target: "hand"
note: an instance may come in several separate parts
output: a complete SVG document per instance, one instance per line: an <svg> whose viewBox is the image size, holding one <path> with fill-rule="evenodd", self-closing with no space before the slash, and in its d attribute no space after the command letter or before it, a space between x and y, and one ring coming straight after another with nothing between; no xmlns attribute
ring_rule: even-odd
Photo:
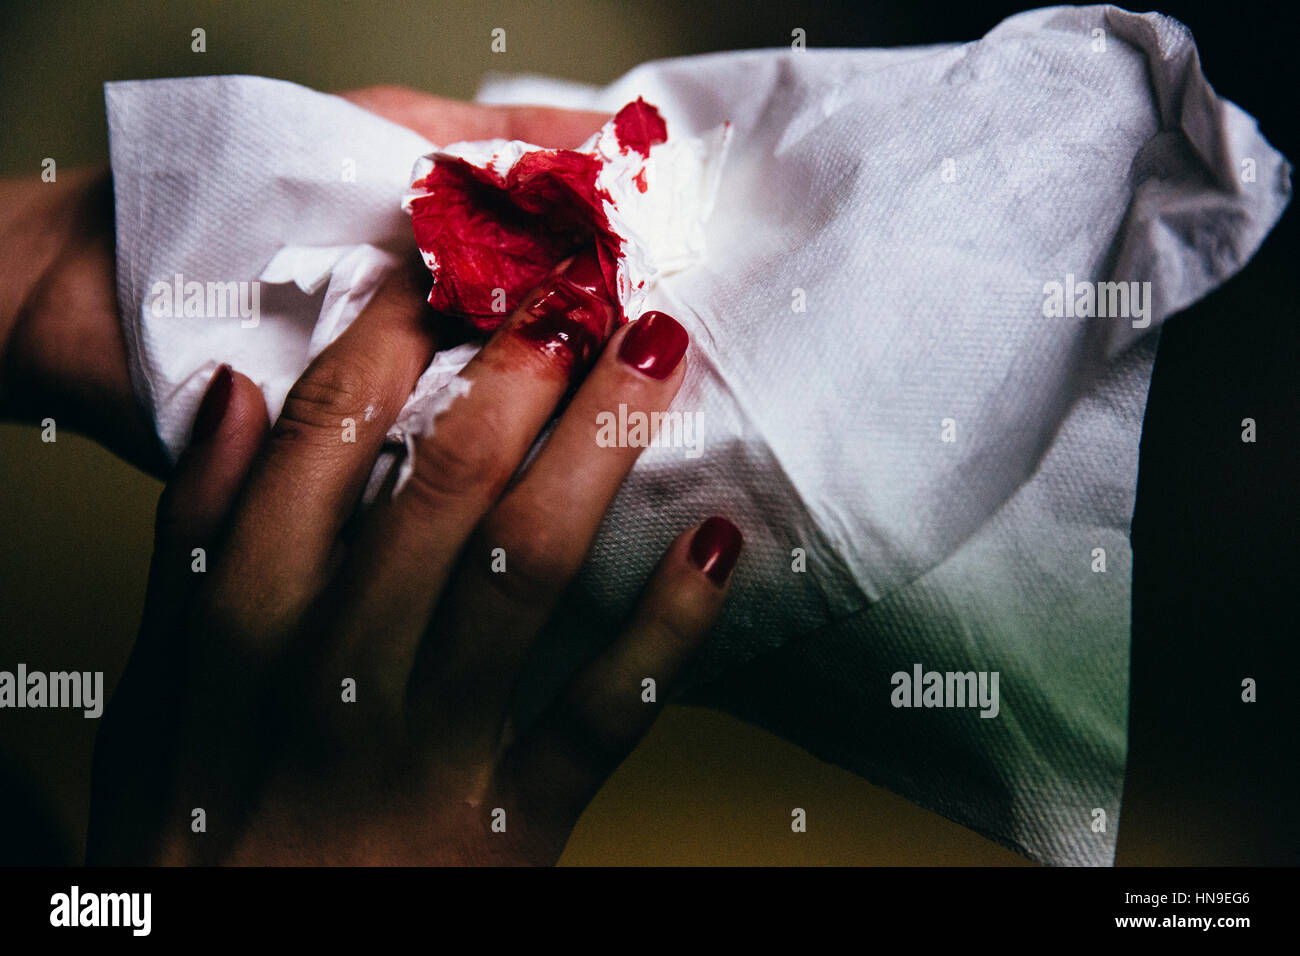
<svg viewBox="0 0 1300 956"><path fill-rule="evenodd" d="M0 180L0 247L11 251L0 274L0 418L33 422L52 416L63 427L83 432L150 474L164 478L172 468L155 434L150 412L139 402L131 386L126 349L116 303L113 198L111 178L106 170L59 171L57 181ZM384 86L341 94L354 103L415 131L437 144L496 137L515 138L553 147L577 145L609 118L601 114L534 107L483 106L442 99L399 87Z"/></svg>
<svg viewBox="0 0 1300 956"><path fill-rule="evenodd" d="M615 313L586 280L595 263L581 255L558 271L509 319L461 374L470 385L417 444L410 480L393 496L392 477L372 507L349 521L389 427L439 344L422 266L393 275L356 322L303 373L270 433L260 392L249 380L222 367L201 404L192 440L160 502L155 553L142 633L101 726L95 761L88 861L127 863L554 863L585 805L652 722L673 684L719 613L741 544L739 531L719 517L681 534L664 555L623 632L570 683L535 726L514 730L507 715L526 652L580 565L605 511L641 449L598 445L597 413L619 405L649 413L666 409L684 376L687 334L668 316L653 312L608 337ZM541 451L516 475L535 438L567 394L573 394ZM342 441L342 421L356 422L355 442ZM206 572L193 573L194 549L204 549ZM642 697L646 677L657 683L654 703Z"/></svg>

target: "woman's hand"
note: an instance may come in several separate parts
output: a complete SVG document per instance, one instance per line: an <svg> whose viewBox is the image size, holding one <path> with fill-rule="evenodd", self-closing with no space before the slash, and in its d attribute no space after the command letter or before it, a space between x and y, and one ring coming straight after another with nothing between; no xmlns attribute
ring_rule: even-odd
<svg viewBox="0 0 1300 956"><path fill-rule="evenodd" d="M613 332L614 312L587 281L594 264L581 255L555 273L498 331L462 374L469 385L418 443L410 479L394 496L392 475L373 507L357 516L356 505L389 427L439 344L423 294L428 275L418 266L389 280L354 324L310 366L291 392L273 429L254 383L223 367L208 388L187 449L161 501L143 633L105 716L97 747L89 849L91 863L552 863L591 797L650 725L677 677L719 613L742 539L733 525L717 517L681 534L664 555L625 628L572 682L535 726L513 731L506 715L526 651L580 565L610 501L637 457L640 448L602 447L596 440L598 413L620 405L648 413L666 409L684 376L687 334L673 319L656 312ZM544 446L520 476L518 466L567 393L572 396Z"/></svg>

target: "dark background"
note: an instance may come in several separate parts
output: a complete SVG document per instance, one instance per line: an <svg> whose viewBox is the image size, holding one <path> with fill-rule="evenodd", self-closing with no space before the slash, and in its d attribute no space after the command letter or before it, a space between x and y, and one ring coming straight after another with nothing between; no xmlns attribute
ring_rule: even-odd
<svg viewBox="0 0 1300 956"><path fill-rule="evenodd" d="M1297 257L1296 214L1290 210L1247 269L1220 290L1164 326L1144 426L1133 536L1135 563L1129 769L1119 835L1119 864L1300 863L1300 725L1296 693L1300 662L1291 604L1300 583L1296 364L1300 351L1294 292ZM468 99L485 69L532 71L603 84L645 59L729 49L788 45L791 28L803 27L813 47L892 46L975 40L1023 5L990 3L820 2L486 3L122 3L0 5L1 174L35 176L45 155L69 167L106 158L101 86L104 80L224 72L267 74L328 90L391 81ZM584 817L565 862L772 862L1015 863L1016 855L726 716L692 708L673 708ZM103 668L114 682L138 620L156 483L72 437L41 447L35 429L3 425L0 435L0 662L41 661L54 670L75 647L79 667ZM93 722L26 712L0 726L0 862L78 860ZM1167 2L1158 7L1193 29L1206 74L1218 92L1256 116L1268 140L1293 161L1297 158L1295 32L1282 4ZM801 841L783 838L790 805L806 805L833 824ZM508 27L511 53L492 58L483 37L495 25ZM189 52L189 29L206 28L209 52L199 61ZM1240 702L1242 678L1258 681L1258 703ZM1240 421L1257 421L1257 443L1242 444ZM629 846L629 828L648 835ZM770 804L775 825L759 819Z"/></svg>

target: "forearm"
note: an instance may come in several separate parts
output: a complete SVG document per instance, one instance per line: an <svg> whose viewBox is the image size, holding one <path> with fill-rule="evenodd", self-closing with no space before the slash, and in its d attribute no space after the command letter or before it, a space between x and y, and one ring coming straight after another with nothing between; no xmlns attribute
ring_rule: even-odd
<svg viewBox="0 0 1300 956"><path fill-rule="evenodd" d="M134 395L129 378L125 345L116 308L112 190L107 170L62 171L54 184L32 180L0 182L0 242L9 253L0 280L0 417L34 422L53 417L59 426L86 433L147 472L162 476L168 468L148 415Z"/></svg>

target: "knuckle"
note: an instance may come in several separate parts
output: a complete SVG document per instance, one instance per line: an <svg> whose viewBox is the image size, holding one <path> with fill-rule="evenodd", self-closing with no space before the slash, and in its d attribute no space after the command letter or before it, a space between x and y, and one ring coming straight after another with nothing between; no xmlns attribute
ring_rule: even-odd
<svg viewBox="0 0 1300 956"><path fill-rule="evenodd" d="M680 652L689 652L698 645L706 632L709 618L696 609L682 602L670 600L665 606L660 607L650 624L651 629L660 637L667 646Z"/></svg>
<svg viewBox="0 0 1300 956"><path fill-rule="evenodd" d="M272 434L279 439L295 439L324 434L336 435L344 418L364 417L364 409L380 407L383 398L374 384L374 376L361 364L354 361L331 359L313 363L289 392Z"/></svg>
<svg viewBox="0 0 1300 956"><path fill-rule="evenodd" d="M529 520L503 515L492 518L483 536L483 549L487 551L499 547L504 550L506 563L504 572L486 572L495 589L506 598L520 605L532 605L555 597L577 571L581 555L575 555L573 535L560 522L553 520ZM480 565L486 569L489 563L485 560Z"/></svg>
<svg viewBox="0 0 1300 956"><path fill-rule="evenodd" d="M500 490L509 476L508 464L504 459L495 431L485 419L476 426L474 433L468 441L458 441L449 436L449 429L441 428L420 439L416 447L414 463L408 485L419 496L436 505L449 499L458 500L470 497L492 498Z"/></svg>

